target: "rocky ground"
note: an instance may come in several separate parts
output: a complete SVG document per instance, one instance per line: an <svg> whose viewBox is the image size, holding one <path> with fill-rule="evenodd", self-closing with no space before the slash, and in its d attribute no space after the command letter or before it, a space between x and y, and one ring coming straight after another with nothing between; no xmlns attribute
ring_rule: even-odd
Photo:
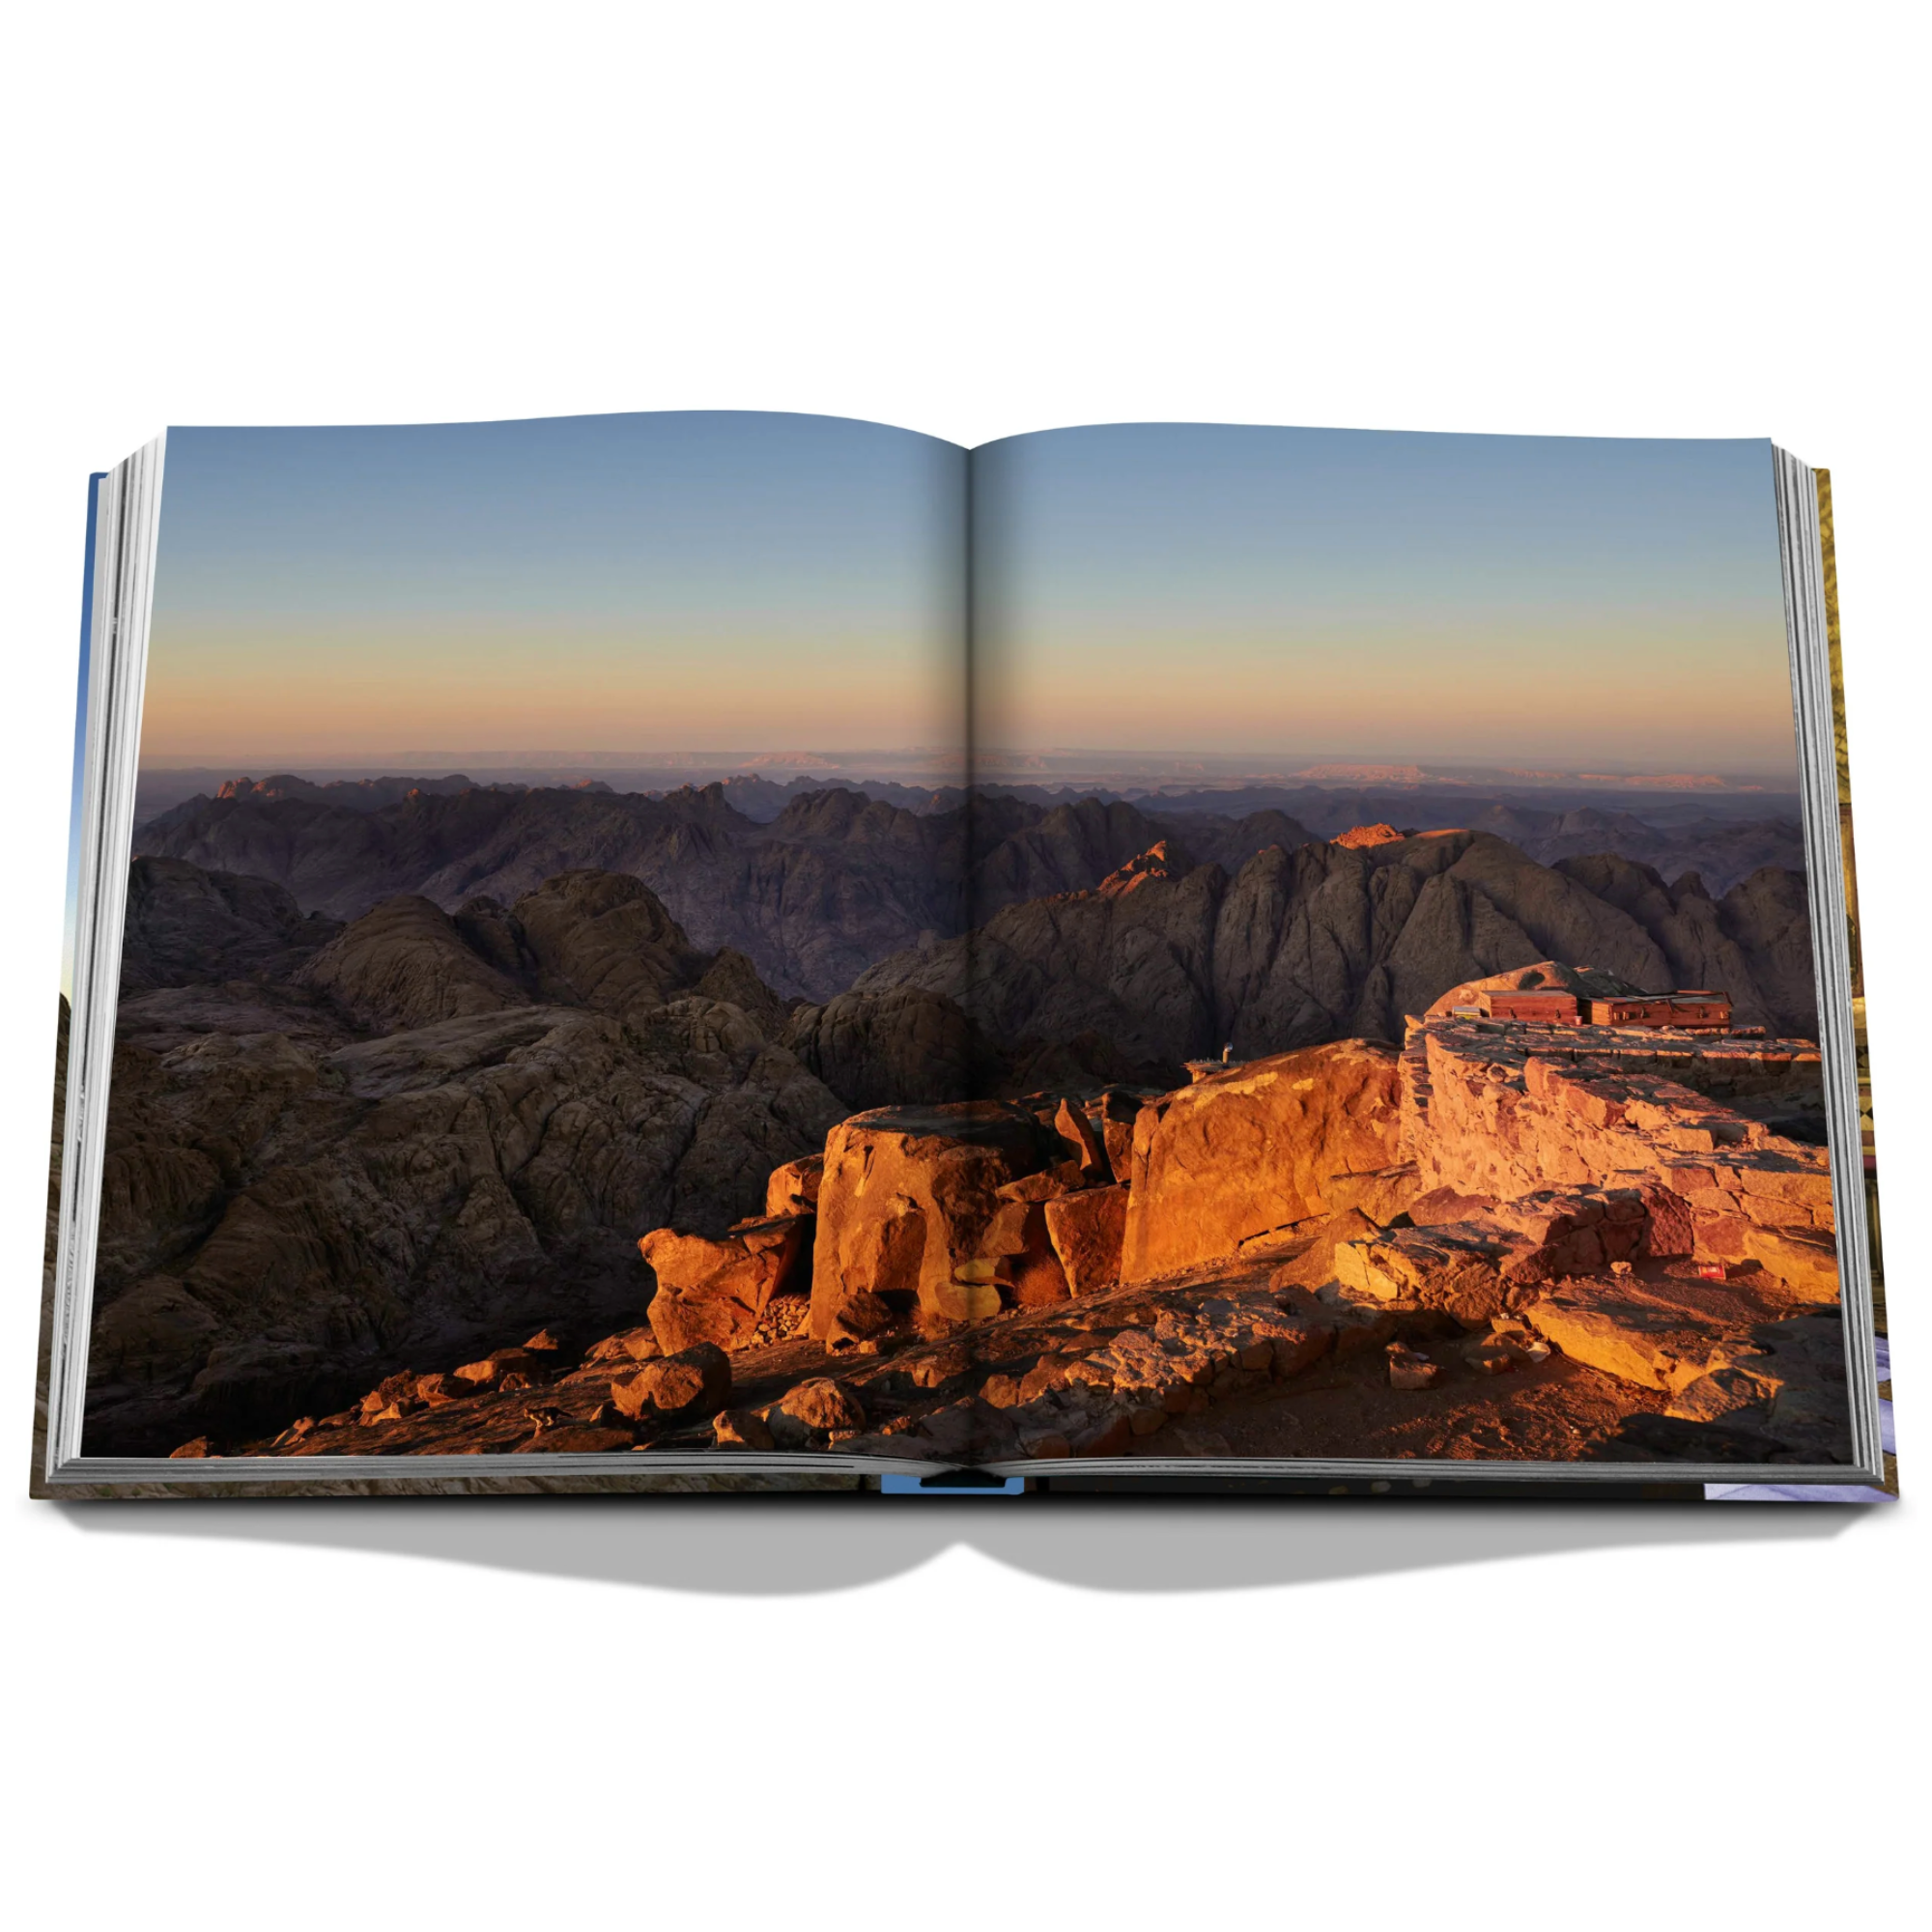
<svg viewBox="0 0 1932 1932"><path fill-rule="evenodd" d="M961 824L838 791L810 793L749 832L720 794L655 800L470 787L342 804L238 791L149 827L150 845L260 866L265 877L154 852L133 862L106 1148L86 1436L96 1453L159 1454L187 1438L258 1441L400 1376L448 1374L546 1329L569 1361L602 1338L647 1324L662 1357L714 1347L741 1370L773 1346L817 1350L838 1381L848 1352L941 1345L980 1328L1315 1241L1338 1287L1482 1327L1532 1284L1662 1259L1760 1273L1795 1305L1836 1294L1815 1049L1776 1034L1809 1021L1803 879L1767 867L1722 895L1603 853L1542 866L1491 833L1366 824L1325 842L1278 811L1186 814L1185 838L1125 803L983 801L972 880L958 878ZM1648 987L1717 983L1765 1037L1726 1044L1487 1032L1440 1009L1444 988L1561 972L1549 952ZM1012 1423L1091 1444L1115 1428L1113 1383ZM638 872L674 880L710 944L698 941ZM564 853L588 851L611 866L538 874ZM424 886L366 903L388 877Z"/></svg>
<svg viewBox="0 0 1932 1932"><path fill-rule="evenodd" d="M1830 1173L1822 1151L1782 1138L1733 1101L1783 1108L1817 1082L1808 1042L1527 1026L1469 1018L1462 986L1415 1024L1404 1053L1351 1040L1198 1072L1183 1090L874 1110L835 1126L823 1151L772 1171L762 1210L715 1236L656 1229L639 1243L658 1280L643 1321L584 1343L550 1331L470 1360L422 1364L384 1378L356 1405L251 1441L199 1437L176 1453L378 1454L828 1450L957 1465L1086 1458L1440 1458L1460 1461L1832 1463L1849 1450ZM1570 970L1548 962L1505 980L1558 984Z"/></svg>
<svg viewBox="0 0 1932 1932"><path fill-rule="evenodd" d="M1295 1255L1203 1269L1043 1309L1008 1311L941 1342L888 1336L873 1353L830 1356L804 1332L805 1299L796 1296L790 1334L729 1353L705 1344L666 1358L647 1326L564 1351L546 1334L470 1364L388 1378L358 1404L249 1443L197 1438L176 1454L389 1455L813 1450L979 1465L1068 1458L1437 1458L1467 1461L1829 1461L1841 1417L1843 1369L1834 1310L1794 1314L1790 1303L1705 1283L1689 1264L1647 1264L1635 1274L1561 1282L1520 1316L1470 1328L1437 1309L1299 1288ZM1594 1293L1595 1333L1584 1334L1570 1304Z"/></svg>
<svg viewBox="0 0 1932 1932"><path fill-rule="evenodd" d="M136 861L107 1131L90 1372L88 1445L99 1453L163 1453L191 1427L256 1427L352 1393L369 1369L490 1345L518 1324L611 1322L650 1293L638 1231L673 1222L717 1233L762 1202L772 1168L818 1147L848 1109L776 1038L786 1013L737 954L699 952L636 879L590 871L562 875L510 908L475 900L452 917L421 898L391 899L346 927L302 917L280 890L165 860Z"/></svg>

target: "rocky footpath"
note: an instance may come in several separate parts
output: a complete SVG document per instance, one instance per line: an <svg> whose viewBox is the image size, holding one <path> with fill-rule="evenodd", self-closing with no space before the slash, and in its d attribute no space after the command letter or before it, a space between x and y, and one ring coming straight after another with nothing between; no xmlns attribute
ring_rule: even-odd
<svg viewBox="0 0 1932 1932"><path fill-rule="evenodd" d="M826 1449L960 1463L1142 1454L1827 1462L1845 1457L1847 1421L1829 1171L1821 1150L1780 1138L1732 1103L1817 1084L1809 1042L1521 1025L1444 1010L1416 1019L1403 1051L1352 1039L1200 1071L1189 1087L873 1109L837 1123L821 1151L772 1169L758 1208L718 1233L658 1228L639 1243L658 1282L643 1320L571 1355L551 1337L384 1380L354 1408L292 1425L256 1453L445 1453L457 1448Z"/></svg>

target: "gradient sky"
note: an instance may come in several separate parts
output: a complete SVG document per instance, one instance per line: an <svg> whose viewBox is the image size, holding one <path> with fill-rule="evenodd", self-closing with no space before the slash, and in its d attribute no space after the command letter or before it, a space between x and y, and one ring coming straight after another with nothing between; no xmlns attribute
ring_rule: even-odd
<svg viewBox="0 0 1932 1932"><path fill-rule="evenodd" d="M834 418L748 412L667 412L463 425L169 431L142 752L147 758L360 763L413 747L663 752L945 746L960 739L964 454L952 445L897 429Z"/></svg>
<svg viewBox="0 0 1932 1932"><path fill-rule="evenodd" d="M1789 776L1797 768L1769 443L1514 438L1188 425L1122 425L1020 436L975 453L979 737L988 747L1265 753L1287 749L1339 758L1440 758Z"/></svg>

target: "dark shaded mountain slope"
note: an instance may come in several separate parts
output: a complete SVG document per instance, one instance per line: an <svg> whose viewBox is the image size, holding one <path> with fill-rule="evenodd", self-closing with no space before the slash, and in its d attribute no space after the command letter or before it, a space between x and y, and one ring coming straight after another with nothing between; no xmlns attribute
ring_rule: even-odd
<svg viewBox="0 0 1932 1932"><path fill-rule="evenodd" d="M980 854L970 898L980 918L1008 904L1088 888L1172 830L1129 805L1085 799L1048 809L1015 800L976 800L972 808L922 812L838 787L797 793L765 824L733 810L722 784L657 797L585 789L419 788L380 806L359 788L346 805L333 797L339 788L275 781L187 802L138 829L137 852L277 883L304 909L350 920L399 894L416 895L452 913L478 895L508 904L561 873L588 867L641 879L700 949L742 952L770 988L823 1001L842 992L867 968L906 946L955 936L968 924L968 840ZM1200 816L1188 848L1235 866L1267 843L1309 836L1276 811L1238 821Z"/></svg>
<svg viewBox="0 0 1932 1932"><path fill-rule="evenodd" d="M1739 1021L1807 1035L1814 1030L1802 879L1764 871L1714 903L1690 880L1672 895L1645 869L1610 860L1599 867L1548 868L1490 835L1460 831L1354 849L1321 843L1260 852L1231 878L1218 865L1189 867L1174 856L1095 890L1005 907L970 937L893 956L856 982L843 1026L863 1032L862 1006L914 988L946 997L969 1016L997 1053L1023 1061L1042 1046L1085 1037L1115 1078L1125 1063L1147 1079L1173 1080L1180 1062L1232 1046L1243 1058L1342 1037L1401 1039L1404 1019L1460 981L1551 957L1597 967L1648 989L1715 983L1731 993Z"/></svg>
<svg viewBox="0 0 1932 1932"><path fill-rule="evenodd" d="M95 1453L163 1451L198 1430L330 1406L424 1350L451 1358L522 1323L575 1327L639 1314L650 1291L637 1237L664 1224L716 1233L761 1207L772 1167L816 1150L848 1109L777 1038L786 1013L739 954L701 952L638 879L581 869L553 879L508 907L478 899L452 916L421 896L394 895L313 949L286 944L309 926L272 884L208 874L183 862L139 861L143 904L110 1084L87 1433ZM187 952L210 980L138 988Z"/></svg>

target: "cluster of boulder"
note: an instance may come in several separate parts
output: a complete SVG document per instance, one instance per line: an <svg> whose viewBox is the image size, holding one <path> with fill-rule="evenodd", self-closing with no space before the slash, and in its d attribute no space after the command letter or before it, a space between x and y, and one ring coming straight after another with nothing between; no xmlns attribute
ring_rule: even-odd
<svg viewBox="0 0 1932 1932"><path fill-rule="evenodd" d="M1221 1402L1295 1376L1336 1349L1350 1350L1331 1317L1287 1312L1281 1297L1257 1286L1185 1297L1152 1296L1116 1307L1059 1311L993 1336L964 1332L947 1341L911 1342L881 1359L853 1352L822 1374L796 1360L782 1368L704 1342L666 1354L647 1325L603 1338L574 1359L547 1332L449 1372L397 1373L337 1414L299 1418L270 1439L242 1446L239 1453L282 1455L592 1454L633 1449L829 1450L907 1460L970 1462L1114 1455ZM212 1438L200 1435L173 1452L187 1459L220 1454ZM1394 1330L1386 1321L1377 1329L1354 1323L1352 1346L1364 1346Z"/></svg>
<svg viewBox="0 0 1932 1932"><path fill-rule="evenodd" d="M832 1126L822 1151L772 1170L761 1211L714 1236L661 1226L639 1242L657 1283L644 1322L602 1338L569 1366L549 1333L440 1373L389 1378L341 1415L299 1422L260 1449L280 1454L697 1448L742 1451L815 1449L931 1463L1232 1452L1224 1431L1284 1385L1373 1387L1400 1406L1571 1388L1585 1371L1628 1426L1616 1441L1580 1454L1831 1461L1845 1454L1844 1378L1829 1161L1766 1124L1819 1086L1818 1052L1808 1042L1524 1024L1471 1015L1464 986L1412 1022L1403 1049L1351 1039L1200 1070L1189 1086L871 1109Z"/></svg>
<svg viewBox="0 0 1932 1932"><path fill-rule="evenodd" d="M714 1238L660 1228L639 1243L659 1281L650 1325L667 1350L708 1340L727 1349L751 1344L775 1298L809 1296L809 1332L832 1350L873 1351L891 1334L934 1338L1014 1308L1040 1308L1293 1238L1293 1232L1365 1203L1389 1208L1412 1168L1389 1169L1401 1115L1400 1070L1393 1051L1348 1040L1224 1069L1177 1092L1150 1093L1110 1086L1095 1094L878 1108L852 1116L830 1131L823 1155L786 1164L772 1175L765 1212Z"/></svg>
<svg viewBox="0 0 1932 1932"><path fill-rule="evenodd" d="M659 1282L648 1319L661 1347L672 1351L704 1340L727 1349L751 1346L766 1330L775 1302L803 1298L802 1324L830 1349L874 1353L891 1335L937 1336L1013 1307L1045 1306L1118 1281L1130 1195L1123 1179L1142 1098L1110 1089L1084 1105L1065 1098L887 1107L853 1115L830 1132L824 1153L783 1165L771 1176L764 1215L741 1220L720 1238L658 1229L639 1242Z"/></svg>
<svg viewBox="0 0 1932 1932"><path fill-rule="evenodd" d="M1760 1118L1816 1096L1820 1059L1811 1042L1489 1021L1470 1014L1463 986L1412 1023L1403 1051L1348 1040L1229 1066L1205 1066L1180 1090L870 1111L834 1128L822 1158L779 1171L766 1215L713 1242L660 1230L641 1243L662 1283L650 1321L663 1347L754 1340L773 1296L805 1297L810 1334L833 1352L940 1339L989 1321L1276 1258L1265 1300L1159 1317L1026 1395L1039 1412L1006 1417L1017 1435L1094 1443L1116 1424L1083 1406L1099 1389L1144 1432L1174 1389L1197 1390L1227 1371L1294 1373L1345 1336L1391 1348L1390 1386L1431 1387L1438 1365L1371 1317L1377 1309L1431 1314L1478 1338L1470 1360L1486 1374L1561 1353L1672 1399L1690 1420L1747 1407L1765 1423L1784 1378L1769 1372L1777 1344L1822 1374L1837 1291L1833 1187L1825 1150L1779 1136ZM1235 1322L1209 1349L1211 1366L1189 1360L1186 1321Z"/></svg>

